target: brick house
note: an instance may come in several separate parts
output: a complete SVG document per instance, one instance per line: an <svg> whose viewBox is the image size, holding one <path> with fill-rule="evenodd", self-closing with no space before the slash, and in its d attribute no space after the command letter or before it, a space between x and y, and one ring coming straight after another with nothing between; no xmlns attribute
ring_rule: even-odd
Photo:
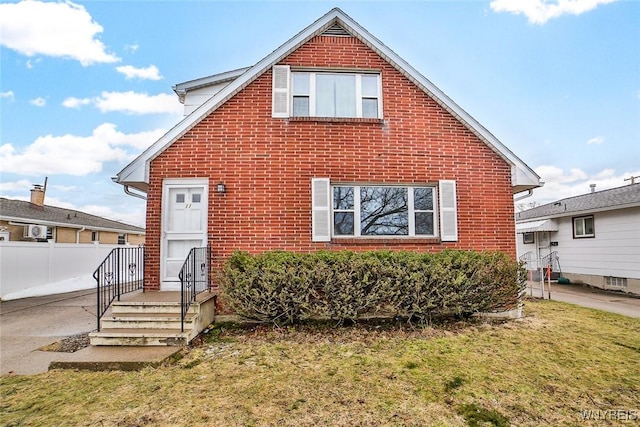
<svg viewBox="0 0 640 427"><path fill-rule="evenodd" d="M114 179L128 191L136 190L147 194L145 289L176 289L177 273L191 247L210 245L217 262L236 250L255 252L274 250L306 251L390 249L395 250L439 251L447 248L502 251L516 257L513 195L540 187L539 176L486 129L433 84L341 10L334 8L253 66L179 84L174 87L185 107L185 118L125 168Z"/></svg>

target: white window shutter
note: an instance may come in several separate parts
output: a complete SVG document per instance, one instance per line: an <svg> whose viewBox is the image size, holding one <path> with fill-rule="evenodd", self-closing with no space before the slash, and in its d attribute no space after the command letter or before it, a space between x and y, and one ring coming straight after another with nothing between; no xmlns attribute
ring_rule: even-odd
<svg viewBox="0 0 640 427"><path fill-rule="evenodd" d="M441 241L458 241L457 215L456 186L456 181L452 180L441 180L439 183L440 218L441 232Z"/></svg>
<svg viewBox="0 0 640 427"><path fill-rule="evenodd" d="M287 65L273 65L272 72L273 77L272 82L272 117L277 118L289 118L289 107L290 103L289 98L290 76L290 67Z"/></svg>
<svg viewBox="0 0 640 427"><path fill-rule="evenodd" d="M317 242L327 242L331 240L331 234L330 205L331 201L330 182L330 178L312 178L312 241Z"/></svg>

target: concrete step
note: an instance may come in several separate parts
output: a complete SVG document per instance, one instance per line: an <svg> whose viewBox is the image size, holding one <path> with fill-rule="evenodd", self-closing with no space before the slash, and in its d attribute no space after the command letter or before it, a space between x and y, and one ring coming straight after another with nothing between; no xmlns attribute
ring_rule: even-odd
<svg viewBox="0 0 640 427"><path fill-rule="evenodd" d="M123 314L110 315L104 316L101 321L101 328L110 329L181 329L181 314L167 313L121 313ZM189 312L185 318L184 325L185 330L192 330L197 315Z"/></svg>
<svg viewBox="0 0 640 427"><path fill-rule="evenodd" d="M151 293L134 295L130 300L115 301L101 320L101 332L94 332L89 335L91 345L98 346L182 346L186 345L210 324L214 320L216 297L214 293L204 293L199 295L197 300L190 307L185 320L184 332L181 332L181 305L176 300L175 295L160 292L155 294ZM148 301L155 298L157 301Z"/></svg>
<svg viewBox="0 0 640 427"><path fill-rule="evenodd" d="M174 314L181 315L181 306L179 302L148 302L126 301L115 301L111 307L111 312L115 315L137 313L147 313ZM193 304L189 309L190 312L195 312L197 308Z"/></svg>
<svg viewBox="0 0 640 427"><path fill-rule="evenodd" d="M188 331L182 332L178 329L153 330L133 328L127 329L112 329L104 328L99 332L93 332L89 334L90 342L92 346L185 346L192 338L193 331Z"/></svg>

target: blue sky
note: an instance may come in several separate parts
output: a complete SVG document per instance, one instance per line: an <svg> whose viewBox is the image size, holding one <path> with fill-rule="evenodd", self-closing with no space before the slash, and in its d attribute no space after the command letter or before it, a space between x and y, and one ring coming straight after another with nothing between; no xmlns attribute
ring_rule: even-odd
<svg viewBox="0 0 640 427"><path fill-rule="evenodd" d="M336 5L411 64L488 129L541 176L546 185L523 203L542 203L588 192L591 182L601 189L625 185L624 178L640 175L640 6L639 0L490 0L482 1L427 1L393 2L371 1L329 2L164 1L0 2L0 196L28 200L30 187L48 177L46 204L81 210L137 225L144 225L144 202L126 195L110 178L182 118L182 108L171 88L174 84L254 64Z"/></svg>

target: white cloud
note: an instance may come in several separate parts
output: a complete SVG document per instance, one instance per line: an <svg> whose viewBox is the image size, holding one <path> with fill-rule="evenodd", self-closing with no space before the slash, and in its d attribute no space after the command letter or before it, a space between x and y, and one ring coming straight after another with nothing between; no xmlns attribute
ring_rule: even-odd
<svg viewBox="0 0 640 427"><path fill-rule="evenodd" d="M90 65L94 63L111 63L120 61L118 57L108 52L103 42L96 37L103 32L103 27L95 21L83 6L68 1L64 2L45 2L33 0L16 3L10 3L0 4L0 26L2 30L2 36L0 44L29 57L40 55L73 59L78 61L84 66Z"/></svg>
<svg viewBox="0 0 640 427"><path fill-rule="evenodd" d="M47 135L39 137L31 144L22 150L18 150L10 144L0 145L0 162L3 166L3 172L23 175L40 176L46 174L62 174L78 176L101 172L103 163L111 161L127 162L131 160L142 150L146 148L164 134L165 130L161 129L131 134L126 134L117 130L115 124L105 123L95 128L91 136L64 135L60 136Z"/></svg>
<svg viewBox="0 0 640 427"><path fill-rule="evenodd" d="M154 65L144 68L137 68L130 65L125 65L116 67L117 71L125 75L127 79L131 79L135 78L142 79L155 80L159 80L163 79L159 72L158 68Z"/></svg>
<svg viewBox="0 0 640 427"><path fill-rule="evenodd" d="M88 105L92 102L90 98L80 98L70 97L65 99L62 103L62 105L68 108L78 108L84 105Z"/></svg>
<svg viewBox="0 0 640 427"><path fill-rule="evenodd" d="M5 92L0 92L0 99L6 99L9 101L13 101L15 98L14 92L12 91L7 91Z"/></svg>
<svg viewBox="0 0 640 427"><path fill-rule="evenodd" d="M546 184L541 188L535 189L531 198L524 199L522 203L528 203L535 201L540 204L544 204L565 198L588 193L591 191L590 184L596 184L596 191L619 187L630 183L623 180L627 178L640 175L640 170L619 172L611 168L604 169L594 174L588 174L580 169L574 168L567 171L555 166L542 166L535 169L536 173L541 176L541 180Z"/></svg>
<svg viewBox="0 0 640 427"><path fill-rule="evenodd" d="M96 107L102 112L112 112L117 111L129 114L182 114L183 107L175 96L163 93L156 95L149 95L145 93L138 93L131 91L126 92L102 92L101 96L95 101Z"/></svg>
<svg viewBox="0 0 640 427"><path fill-rule="evenodd" d="M92 104L103 113L114 112L121 112L127 114L134 114L138 115L149 114L170 114L181 115L183 111L183 106L179 102L177 97L167 94L149 95L145 93L139 93L131 91L125 92L108 92L104 91L99 97L91 98L77 98L71 97L64 100L62 105L69 108L79 108L80 106Z"/></svg>
<svg viewBox="0 0 640 427"><path fill-rule="evenodd" d="M573 15L579 15L592 10L602 4L612 3L617 0L493 0L490 4L491 9L495 12L505 12L512 13L517 15L522 14L528 18L529 23L543 25L550 19L559 17L566 14Z"/></svg>
<svg viewBox="0 0 640 427"><path fill-rule="evenodd" d="M46 106L46 99L42 98L43 97L39 97L29 101L30 103L31 104L37 107L42 107Z"/></svg>
<svg viewBox="0 0 640 427"><path fill-rule="evenodd" d="M72 208L74 209L94 215L132 225L144 228L145 226L145 219L146 213L144 203L140 207L132 212L124 212L124 208L115 210L112 206L96 205L86 205L79 208Z"/></svg>
<svg viewBox="0 0 640 427"><path fill-rule="evenodd" d="M588 145L597 145L602 144L605 140L605 138L601 136L596 136L596 137L589 139L587 142Z"/></svg>
<svg viewBox="0 0 640 427"><path fill-rule="evenodd" d="M124 46L124 50L131 53L135 53L139 48L139 45L137 44L128 44Z"/></svg>
<svg viewBox="0 0 640 427"><path fill-rule="evenodd" d="M0 193L3 194L11 193L15 192L28 194L28 192L32 187L32 183L27 180L18 180L20 181L8 182L0 182Z"/></svg>

